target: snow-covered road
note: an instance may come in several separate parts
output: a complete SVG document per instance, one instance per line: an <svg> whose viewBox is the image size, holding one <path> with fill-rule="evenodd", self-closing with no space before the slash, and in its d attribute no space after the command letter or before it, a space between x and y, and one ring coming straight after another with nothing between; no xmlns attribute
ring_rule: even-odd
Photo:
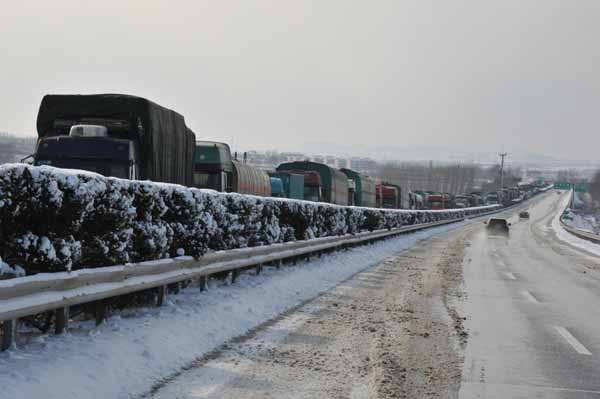
<svg viewBox="0 0 600 399"><path fill-rule="evenodd" d="M365 247L359 247L346 252L337 253L293 267L286 267L279 270L268 268L260 276L242 275L238 283L230 286L217 286L215 282L208 291L203 292L191 287L174 296L170 296L167 305L160 308L143 308L124 312L98 327L80 328L62 336L43 336L25 347L0 354L0 398L14 399L25 398L129 398L144 394L161 381L173 375L206 353L291 308L333 287L356 273L373 266L385 259L411 247L421 240L461 227L470 222L462 222L391 239Z"/></svg>
<svg viewBox="0 0 600 399"><path fill-rule="evenodd" d="M462 290L462 266L467 234L484 226L476 225L423 242L400 255L392 256L363 272L358 273L325 293L260 326L248 334L231 341L153 391L147 399L254 399L275 398L298 399L327 398L447 398L458 392L462 362L459 349L466 341L467 334L462 327L463 321L458 308L464 296Z"/></svg>

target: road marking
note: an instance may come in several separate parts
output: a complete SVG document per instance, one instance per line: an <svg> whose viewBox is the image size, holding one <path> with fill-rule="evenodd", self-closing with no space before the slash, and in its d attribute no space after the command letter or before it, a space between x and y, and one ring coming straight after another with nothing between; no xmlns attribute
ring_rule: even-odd
<svg viewBox="0 0 600 399"><path fill-rule="evenodd" d="M596 390L591 390L572 388L559 387L547 386L531 384L532 385L524 384L494 383L488 382L482 383L465 381L467 382L463 382L462 386L467 387L471 386L474 387L479 387L479 389L486 387L493 387L499 389L501 389L503 393L512 388L522 389L527 390L528 393L534 393L538 391L551 391L581 393L585 393L600 394L600 391ZM467 392L471 393L471 390L467 390Z"/></svg>
<svg viewBox="0 0 600 399"><path fill-rule="evenodd" d="M524 291L522 291L522 295L529 301L533 303L539 303L539 302L532 294L532 293L526 290Z"/></svg>
<svg viewBox="0 0 600 399"><path fill-rule="evenodd" d="M587 355L591 355L591 352L573 336L566 328L559 326L554 326L555 330L580 354Z"/></svg>
<svg viewBox="0 0 600 399"><path fill-rule="evenodd" d="M511 280L516 280L516 278L514 274L510 272L506 272L504 273L507 278Z"/></svg>
<svg viewBox="0 0 600 399"><path fill-rule="evenodd" d="M506 264L502 261L500 260L497 262L499 266L504 267L506 267Z"/></svg>

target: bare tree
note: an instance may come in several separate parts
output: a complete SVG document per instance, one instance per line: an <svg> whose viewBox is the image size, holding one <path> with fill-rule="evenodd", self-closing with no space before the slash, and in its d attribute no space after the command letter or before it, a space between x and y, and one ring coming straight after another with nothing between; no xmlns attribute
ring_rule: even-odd
<svg viewBox="0 0 600 399"><path fill-rule="evenodd" d="M469 192L475 187L475 179L480 175L482 170L479 166L470 164L456 164L435 166L432 162L427 163L389 162L382 166L380 173L382 179L391 183L401 185L405 190L412 191L421 190L425 191L448 192L454 194L458 194Z"/></svg>

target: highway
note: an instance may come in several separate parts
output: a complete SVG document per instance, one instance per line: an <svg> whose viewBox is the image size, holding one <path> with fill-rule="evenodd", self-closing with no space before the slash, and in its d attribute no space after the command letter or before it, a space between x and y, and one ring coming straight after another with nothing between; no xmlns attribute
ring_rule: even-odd
<svg viewBox="0 0 600 399"><path fill-rule="evenodd" d="M337 287L222 347L186 370L156 387L149 396L153 398L254 398L277 397L304 398L320 397L337 398L433 397L444 398L600 398L600 263L598 259L558 241L550 225L564 196L551 192L499 215L510 219L512 226L508 237L489 235L481 218L468 225L421 242L414 247L354 276ZM529 208L531 220L519 220L518 211Z"/></svg>
<svg viewBox="0 0 600 399"><path fill-rule="evenodd" d="M597 258L575 250L557 239L550 225L554 216L562 210L558 208L561 196L552 193L535 202L530 209L532 219L519 221L512 211L512 226L509 238L487 236L483 228L472 234L464 263L464 275L467 298L463 311L467 317L466 326L469 334L459 398L600 398L600 274L597 270L600 264Z"/></svg>

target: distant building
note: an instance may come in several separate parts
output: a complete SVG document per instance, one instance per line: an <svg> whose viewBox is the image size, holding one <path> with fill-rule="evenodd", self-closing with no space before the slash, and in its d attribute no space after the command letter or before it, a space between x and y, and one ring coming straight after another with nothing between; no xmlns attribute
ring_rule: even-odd
<svg viewBox="0 0 600 399"><path fill-rule="evenodd" d="M376 175L381 167L381 165L373 159L364 157L353 157L348 160L349 165L348 167L359 172L370 175Z"/></svg>
<svg viewBox="0 0 600 399"><path fill-rule="evenodd" d="M279 155L282 159L281 163L286 162L302 161L308 159L308 156L302 153L290 152L282 152L284 153L279 153Z"/></svg>

